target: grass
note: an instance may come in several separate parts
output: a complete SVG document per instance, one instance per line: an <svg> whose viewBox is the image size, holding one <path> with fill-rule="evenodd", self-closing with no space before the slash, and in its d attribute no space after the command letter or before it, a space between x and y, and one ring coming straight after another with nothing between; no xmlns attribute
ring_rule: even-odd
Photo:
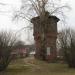
<svg viewBox="0 0 75 75"><path fill-rule="evenodd" d="M25 59L19 59L14 62L11 62L6 70L6 71L0 73L0 75L75 75L75 69L74 69L70 68L72 69L68 68L69 67L65 64L63 64L59 63L61 64L57 63L48 63L41 61L33 59L27 59L29 58Z"/></svg>

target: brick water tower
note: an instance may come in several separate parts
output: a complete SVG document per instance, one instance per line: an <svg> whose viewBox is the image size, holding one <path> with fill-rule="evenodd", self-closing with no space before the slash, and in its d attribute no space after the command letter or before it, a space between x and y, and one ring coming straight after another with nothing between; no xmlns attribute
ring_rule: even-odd
<svg viewBox="0 0 75 75"><path fill-rule="evenodd" d="M48 16L48 18L41 22L39 17L36 17L32 18L31 22L33 23L33 28L34 26L33 30L34 30L33 36L34 35L35 44L36 48L36 53L35 57L39 59L44 59L50 62L52 62L56 59L57 55L56 43L57 35L57 22L60 20L55 16Z"/></svg>

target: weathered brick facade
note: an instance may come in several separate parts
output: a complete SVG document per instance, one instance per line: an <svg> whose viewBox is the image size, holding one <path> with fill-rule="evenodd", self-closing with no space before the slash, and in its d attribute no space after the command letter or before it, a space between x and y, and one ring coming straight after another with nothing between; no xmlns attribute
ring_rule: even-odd
<svg viewBox="0 0 75 75"><path fill-rule="evenodd" d="M39 17L36 17L31 20L32 24L33 22L34 28L34 33L33 33L36 47L36 57L40 59L42 58L42 51L43 53L42 48L42 46L44 50L45 49L44 53L45 51L45 58L46 60L51 62L56 58L57 54L56 50L56 46L57 32L57 22L60 20L55 16L49 16L48 19L42 22L41 23ZM44 46L40 45L42 44L41 41L43 38L44 36L44 38L43 42ZM46 32L41 32L42 30L42 28L43 26L44 27L44 31ZM42 26L41 28L41 24ZM44 33L44 34L43 35L43 33Z"/></svg>

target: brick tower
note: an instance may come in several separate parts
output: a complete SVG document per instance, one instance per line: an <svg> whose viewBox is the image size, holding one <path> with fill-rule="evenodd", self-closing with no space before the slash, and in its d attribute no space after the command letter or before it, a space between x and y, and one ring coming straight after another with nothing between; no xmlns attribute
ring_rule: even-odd
<svg viewBox="0 0 75 75"><path fill-rule="evenodd" d="M41 23L39 17L36 17L32 18L31 22L33 23L34 27L33 31L34 30L33 36L34 35L35 44L36 48L36 56L35 54L36 58L40 59L45 58L45 60L50 61L48 62L52 62L56 59L57 55L57 53L56 49L57 51L56 46L57 32L57 22L60 20L55 16L49 16L47 20L45 20L42 22ZM46 32L41 32L43 27L44 27L44 31ZM42 39L43 41L41 41ZM43 39L44 37L44 40Z"/></svg>

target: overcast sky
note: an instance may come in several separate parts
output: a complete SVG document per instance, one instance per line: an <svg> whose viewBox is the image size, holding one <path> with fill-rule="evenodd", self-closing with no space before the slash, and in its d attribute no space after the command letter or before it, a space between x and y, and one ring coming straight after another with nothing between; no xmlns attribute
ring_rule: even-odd
<svg viewBox="0 0 75 75"><path fill-rule="evenodd" d="M26 23L27 22L19 21L18 22L12 21L13 11L18 10L20 9L21 5L21 0L0 0L0 4L1 3L7 4L8 5L3 5L1 4L0 7L0 11L6 11L6 13L4 12L0 12L0 30L8 30L6 31L11 30L12 30L16 32L17 31L27 25L25 25ZM63 0L64 3L66 1L67 5L68 3L72 9L68 12L67 13L67 20L68 26L72 27L73 29L75 26L75 0L67 0ZM30 36L27 35L27 31L26 31L25 35L23 31L22 34L24 36L20 37L24 40L27 40L28 38L29 37L33 34L30 34ZM58 29L62 28L60 27L62 26L58 25ZM34 40L31 40L33 37L31 37L30 40L33 41ZM24 37L25 37L25 38L24 39Z"/></svg>

